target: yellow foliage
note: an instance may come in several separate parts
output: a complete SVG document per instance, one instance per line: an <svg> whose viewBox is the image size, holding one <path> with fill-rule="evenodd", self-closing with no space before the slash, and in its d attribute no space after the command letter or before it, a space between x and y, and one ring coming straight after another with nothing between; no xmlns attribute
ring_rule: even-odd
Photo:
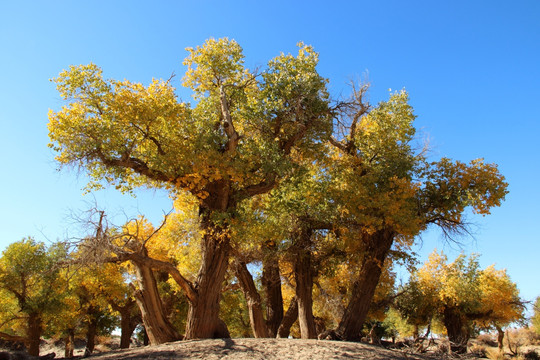
<svg viewBox="0 0 540 360"><path fill-rule="evenodd" d="M466 316L470 314L475 314L473 318L479 326L487 328L493 325L504 327L521 319L524 310L516 284L511 281L505 270L498 270L492 265L483 270L479 268L478 256L474 255L468 259L462 254L451 263L447 263L447 257L443 254L435 251L429 257L428 261L413 275L413 279L418 282L424 299L432 299L425 302L434 304L436 312L442 314L446 307L458 309Z"/></svg>

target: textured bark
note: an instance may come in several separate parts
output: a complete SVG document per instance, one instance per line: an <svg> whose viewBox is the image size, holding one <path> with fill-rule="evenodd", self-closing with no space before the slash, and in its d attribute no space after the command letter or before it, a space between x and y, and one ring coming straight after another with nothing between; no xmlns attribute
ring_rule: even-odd
<svg viewBox="0 0 540 360"><path fill-rule="evenodd" d="M364 236L364 240L366 244L364 255L364 260L358 273L356 280L353 285L351 296L348 305L336 331L338 338L349 341L359 341L361 336L361 331L382 272L383 265L393 243L394 233L390 231L380 230L372 234Z"/></svg>
<svg viewBox="0 0 540 360"><path fill-rule="evenodd" d="M250 323L254 337L257 338L264 338L269 337L269 332L264 319L260 295L259 294L252 277L245 263L240 261L235 261L234 266L234 271L246 300L250 319Z"/></svg>
<svg viewBox="0 0 540 360"><path fill-rule="evenodd" d="M88 324L86 336L86 348L87 350L90 354L94 352L95 346L95 338L97 334L98 320L97 316L91 316L91 318ZM93 310L89 310L90 312Z"/></svg>
<svg viewBox="0 0 540 360"><path fill-rule="evenodd" d="M34 312L29 314L27 321L27 339L28 353L33 356L39 356L39 348L41 335L43 330L42 325L42 320L40 314Z"/></svg>
<svg viewBox="0 0 540 360"><path fill-rule="evenodd" d="M443 313L443 322L445 327L447 331L448 337L450 341L451 351L457 353L465 353L467 350L467 343L470 337L470 334L466 319L457 309L450 307L445 307Z"/></svg>
<svg viewBox="0 0 540 360"><path fill-rule="evenodd" d="M147 265L140 263L135 263L136 273L139 289L134 289L134 295L141 312L142 320L149 338L150 344L155 345L173 341L180 339L180 336L168 319L164 311L163 305L159 294L156 281L152 269Z"/></svg>
<svg viewBox="0 0 540 360"><path fill-rule="evenodd" d="M129 348L131 341L131 337L135 329L142 319L139 313L135 313L136 302L132 300L128 300L125 304L121 306L114 302L110 302L112 308L116 311L120 313L120 326L121 330L120 343L120 348L122 349Z"/></svg>
<svg viewBox="0 0 540 360"><path fill-rule="evenodd" d="M499 352L503 352L504 345L503 340L504 342L504 332L500 326L496 325L497 334L498 334L497 338L498 344Z"/></svg>
<svg viewBox="0 0 540 360"><path fill-rule="evenodd" d="M146 346L150 345L149 337L148 336L148 332L147 332L145 327L143 325L143 345Z"/></svg>
<svg viewBox="0 0 540 360"><path fill-rule="evenodd" d="M276 246L275 244L271 244L266 247L273 253L267 255L263 260L262 284L266 298L266 321L270 337L276 337L279 328L284 316L283 299L281 285L281 279L278 260L274 253Z"/></svg>
<svg viewBox="0 0 540 360"><path fill-rule="evenodd" d="M276 338L288 338L290 333L290 329L294 323L298 318L298 303L296 299L297 298L293 298L286 313L283 318L282 322L279 327L277 333Z"/></svg>
<svg viewBox="0 0 540 360"><path fill-rule="evenodd" d="M226 325L219 317L219 305L222 288L227 270L230 253L229 235L227 230L216 226L209 221L209 214L203 214L202 219L202 225L205 232L201 245L202 259L195 287L197 294L197 299L190 302L188 312L185 339L209 338L229 338L230 335ZM216 199L213 205L217 207L220 203L225 209L228 201Z"/></svg>
<svg viewBox="0 0 540 360"><path fill-rule="evenodd" d="M294 253L295 254L294 265L294 273L296 284L296 297L298 304L298 318L302 339L316 339L317 335L316 326L312 310L313 302L312 296L313 280L312 258L311 249L311 238L312 230L301 227L296 233L296 241Z"/></svg>

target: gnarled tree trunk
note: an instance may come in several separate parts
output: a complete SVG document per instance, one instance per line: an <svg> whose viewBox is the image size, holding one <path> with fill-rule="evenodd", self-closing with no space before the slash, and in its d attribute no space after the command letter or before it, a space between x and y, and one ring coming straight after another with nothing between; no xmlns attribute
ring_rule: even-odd
<svg viewBox="0 0 540 360"><path fill-rule="evenodd" d="M136 275L139 286L139 289L134 289L134 295L141 312L142 320L149 338L150 344L155 345L173 341L180 339L180 335L172 325L168 319L164 311L163 306L158 290L156 281L151 267L146 264L139 262L134 262L136 270Z"/></svg>
<svg viewBox="0 0 540 360"><path fill-rule="evenodd" d="M234 264L234 271L246 300L249 314L251 327L255 338L266 338L270 336L264 319L260 295L259 295L252 276L249 272L245 263L237 260Z"/></svg>
<svg viewBox="0 0 540 360"><path fill-rule="evenodd" d="M131 337L134 331L137 326L141 321L141 317L139 313L135 314L134 313L136 306L136 302L132 300L128 300L124 305L120 305L112 301L109 302L112 308L120 313L120 327L121 331L120 342L120 348L123 349L129 348L131 341Z"/></svg>
<svg viewBox="0 0 540 360"><path fill-rule="evenodd" d="M393 243L394 235L393 231L383 230L379 230L372 234L366 234L364 239L366 244L365 245L364 259L353 286L351 296L348 305L335 333L341 339L351 341L360 341L361 331L382 272L383 265Z"/></svg>
<svg viewBox="0 0 540 360"><path fill-rule="evenodd" d="M87 351L91 354L94 351L95 347L95 338L97 334L98 322L98 318L99 314L94 314L93 311L94 310L91 306L89 310L90 319L88 323L86 337L86 347Z"/></svg>
<svg viewBox="0 0 540 360"><path fill-rule="evenodd" d="M190 302L188 312L185 339L209 338L229 338L230 335L226 325L219 317L219 305L221 293L227 270L230 253L230 243L229 234L227 229L216 225L209 219L210 213L203 213L202 220L202 226L205 232L202 241L202 259L195 287L197 294L197 298Z"/></svg>
<svg viewBox="0 0 540 360"><path fill-rule="evenodd" d="M317 338L316 326L312 310L313 302L312 296L313 280L312 258L311 247L311 229L300 226L295 235L294 256L294 273L296 284L296 297L298 304L298 318L302 339L313 339Z"/></svg>
<svg viewBox="0 0 540 360"><path fill-rule="evenodd" d="M470 334L466 318L456 309L452 307L445 307L443 313L443 322L447 332L451 347L451 351L457 353L465 353L467 350L467 343L470 337Z"/></svg>
<svg viewBox="0 0 540 360"><path fill-rule="evenodd" d="M502 328L500 326L496 325L495 326L498 336L497 335L498 348L500 353L503 353L504 343L504 332Z"/></svg>
<svg viewBox="0 0 540 360"><path fill-rule="evenodd" d="M295 296L291 301L288 309L286 313L283 318L282 322L279 327L277 333L276 338L288 338L290 333L290 329L298 317L298 303Z"/></svg>
<svg viewBox="0 0 540 360"><path fill-rule="evenodd" d="M266 322L270 337L276 337L279 328L284 316L283 299L281 285L281 279L278 260L275 254L276 247L275 243L266 246L269 253L263 259L262 284L266 298Z"/></svg>
<svg viewBox="0 0 540 360"><path fill-rule="evenodd" d="M41 315L37 312L33 312L29 314L27 321L27 339L28 353L33 356L39 356L39 348L41 335L43 330L42 323Z"/></svg>

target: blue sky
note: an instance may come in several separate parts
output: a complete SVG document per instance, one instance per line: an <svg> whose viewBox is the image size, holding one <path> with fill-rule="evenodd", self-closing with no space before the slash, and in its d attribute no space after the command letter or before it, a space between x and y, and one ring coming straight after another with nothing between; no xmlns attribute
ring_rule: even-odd
<svg viewBox="0 0 540 360"><path fill-rule="evenodd" d="M422 137L429 139L434 158L445 156L464 161L480 157L497 164L511 186L507 200L488 217L469 217L475 224L475 238L461 238L462 247L446 245L435 230L424 235L418 251L423 261L434 248L443 249L453 259L460 251L480 253L483 267L496 262L497 268L505 268L519 287L524 298L531 300L540 294L537 265L540 252L538 224L540 197L537 185L540 174L538 139L540 132L540 1L323 1L86 1L4 1L0 2L0 151L2 155L0 183L0 249L26 236L50 242L76 232L69 215L71 211L83 210L95 201L113 213L131 215L141 212L155 221L172 206L165 193L146 190L139 192L136 199L110 189L84 196L85 175L74 170L57 171L53 153L48 149L47 111L61 108L62 102L50 80L71 64L96 63L104 69L105 76L147 83L153 78L168 78L174 72L177 87L185 70L182 64L186 47L202 44L207 38L229 37L237 40L244 49L247 67L263 67L268 60L282 52L295 52L298 41L313 45L320 54L319 72L330 80L330 90L335 97L347 94L349 81L367 79L372 84L370 99L373 104L386 98L390 89L407 89L418 117L416 125ZM180 89L178 94L186 101L190 93Z"/></svg>

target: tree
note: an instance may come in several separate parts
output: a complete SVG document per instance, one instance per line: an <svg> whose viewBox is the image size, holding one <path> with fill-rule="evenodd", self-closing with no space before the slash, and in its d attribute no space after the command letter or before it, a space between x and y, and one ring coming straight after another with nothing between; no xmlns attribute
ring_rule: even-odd
<svg viewBox="0 0 540 360"><path fill-rule="evenodd" d="M129 348L131 341L131 337L135 329L142 321L141 314L133 294L133 290L125 280L129 275L127 268L123 268L116 264L105 264L97 274L100 281L100 287L99 291L101 296L105 298L107 302L114 312L118 313L120 320L120 328L121 332L120 341L120 349Z"/></svg>
<svg viewBox="0 0 540 360"><path fill-rule="evenodd" d="M540 335L540 297L537 297L534 305L533 312L533 316L531 320L532 326L535 332L539 335Z"/></svg>
<svg viewBox="0 0 540 360"><path fill-rule="evenodd" d="M427 262L413 274L406 288L408 296L400 300L402 305L397 308L413 325L426 324L426 320L431 317L438 317L445 326L453 351L460 352L466 351L468 341L474 326L488 328L492 326L496 328L499 334L499 341L501 349L504 334L502 328L521 319L523 315L524 307L515 284L510 279L504 270L497 270L492 266L482 270L479 265L477 256L473 255L468 258L463 254L459 256L451 263L447 263L447 257L441 253L433 252Z"/></svg>
<svg viewBox="0 0 540 360"><path fill-rule="evenodd" d="M236 42L226 39L210 39L202 46L190 50L184 63L189 67L183 84L193 90L197 102L194 107L178 101L170 81L153 81L148 87L127 81L103 80L101 69L94 65L72 67L55 79L59 93L70 102L59 111L49 113L51 146L58 154L59 164L71 164L87 170L93 181L90 185L95 187L102 180L125 190L142 185L167 188L173 196L184 190L197 197L203 234L201 242L201 264L196 280L188 283L190 304L186 332L186 338L202 338L226 336L225 326L219 318L219 299L230 256L230 240L229 227L238 205L242 200L271 191L294 165L290 155L294 152L310 151L330 132L331 121L326 82L316 71L317 55L310 46L301 45L297 57L283 54L271 60L263 74L259 76L244 67L242 50ZM170 341L172 335L154 339L158 343Z"/></svg>
<svg viewBox="0 0 540 360"><path fill-rule="evenodd" d="M405 321L407 325L400 324L400 318L396 321L400 327L403 327L407 333L402 335L414 336L415 340L419 338L421 329L425 327L430 327L432 321L436 316L437 303L436 302L435 293L428 291L422 287L416 276L412 276L407 283L400 290L401 294L394 303L394 307ZM408 328L412 328L411 332Z"/></svg>
<svg viewBox="0 0 540 360"><path fill-rule="evenodd" d="M505 270L496 270L492 264L482 271L479 279L482 298L482 312L488 314L485 318L481 318L476 321L478 325L486 329L495 328L498 334L498 342L500 351L503 351L504 328L515 322L523 321L525 307L524 303L519 296L519 291L516 284L512 282Z"/></svg>
<svg viewBox="0 0 540 360"><path fill-rule="evenodd" d="M194 92L195 106L177 100L171 81L155 80L148 86L127 81L104 80L101 69L94 65L71 67L55 80L60 93L69 103L59 111L49 113L50 146L58 153L59 164L79 166L91 176L90 188L112 184L125 192L139 186L167 189L174 199L188 193L194 197L200 230L199 270L193 279L181 271L181 262L145 260L148 274L140 281L151 281L150 273L155 270L166 271L179 282L189 301L186 338L228 336L227 327L219 317L219 301L231 256L241 253L242 246L235 229L246 203L252 200L280 204L277 218L289 225L288 233L278 239L267 239L270 250L277 244L288 244L295 277L296 301L302 337L314 337L316 333L312 306L313 281L317 274L315 251L326 234L331 233L342 251L356 256L349 298L335 332L337 339L358 340L387 259L393 248L406 253L418 234L431 225L440 226L448 237L468 231L462 215L468 207L484 216L506 196L507 184L495 165L476 160L468 164L444 158L430 163L423 152L415 151L414 113L405 91L393 93L388 100L372 107L363 100L368 87L354 88L352 99L331 104L324 79L316 71L318 57L311 47L301 45L297 56L283 54L271 60L261 74L244 68L242 50L236 42L227 39L211 40L191 50L184 63L188 68L183 83ZM246 280L244 291L258 334L275 333L283 314L283 300L278 290L279 255L238 259L236 270L240 271L251 261L265 259L264 286L268 312L265 329L259 298L249 290L249 277L237 276ZM152 336L154 344L173 340L179 334L171 329ZM150 312L161 313L158 302L153 302ZM257 242L261 254L265 242Z"/></svg>
<svg viewBox="0 0 540 360"><path fill-rule="evenodd" d="M61 295L65 285L59 277L59 268L56 263L65 256L64 250L59 246L53 246L47 249L44 244L36 241L32 238L25 238L20 241L11 244L3 251L0 260L0 288L4 295L2 299L2 310L9 310L11 314L4 315L5 319L0 330L22 337L27 345L29 354L35 356L39 355L40 340L48 317L55 311L60 303Z"/></svg>
<svg viewBox="0 0 540 360"><path fill-rule="evenodd" d="M87 265L109 263L124 263L129 262L131 266L130 270L136 281L131 284L131 290L134 298L139 308L146 332L152 344L158 344L164 339L181 339L180 335L169 319L158 285L157 270L171 275L179 285L185 290L188 297L194 297L188 280L184 278L169 259L164 248L164 244L159 239L158 232L165 224L156 229L142 217L129 221L119 228L109 228L104 211L97 211L92 213L99 218L89 221L94 224L95 234L82 240L78 245L82 263Z"/></svg>
<svg viewBox="0 0 540 360"><path fill-rule="evenodd" d="M408 103L408 94L403 91L392 94L389 100L372 107L363 101L367 86L353 92L353 99L340 108L342 116L338 118L340 127L334 132L341 137L329 139L333 146L328 171L335 177L333 193L342 215L340 221L356 234L349 242L349 250L358 249L363 258L352 281L352 292L343 316L336 330L336 337L349 340L358 339L385 262L393 246L407 252L416 235L431 225L439 226L449 236L468 231L462 214L469 206L476 212L486 216L492 206L499 206L506 193L507 184L495 165L476 160L466 164L444 158L435 162L428 162L424 153L415 153L413 145L415 130L413 124L415 118L412 107Z"/></svg>

